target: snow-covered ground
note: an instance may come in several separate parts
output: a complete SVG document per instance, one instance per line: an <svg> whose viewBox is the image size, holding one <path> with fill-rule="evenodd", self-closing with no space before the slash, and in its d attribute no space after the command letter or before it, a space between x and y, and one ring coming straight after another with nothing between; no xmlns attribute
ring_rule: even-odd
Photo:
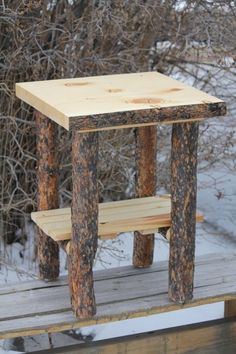
<svg viewBox="0 0 236 354"><path fill-rule="evenodd" d="M212 166L205 161L200 161L198 179L198 209L204 213L205 222L197 227L196 248L196 256L211 253L236 253L236 163L235 159L236 153L236 146L232 146L229 151L221 161ZM76 332L68 332L64 334L52 334L52 342L54 346L59 346L73 344L82 340L99 340L175 326L223 317L223 302L184 310L146 317L141 319L136 319L82 328ZM28 232L31 236L25 245L15 244L4 248L0 243L0 255L9 255L5 259L7 264L0 264L0 284L21 281L36 277L37 270L33 258L33 225L28 222ZM132 256L133 238L131 234L122 234L114 241L100 242L101 247L98 253L96 262L95 269L121 266L131 264ZM9 352L6 348L22 351L36 350L49 347L48 335L42 335L15 341L0 341L0 353ZM236 141L236 123L232 117L223 120L222 118L211 120L208 129L209 139L212 138L215 147L221 144L217 136L214 143L214 135L217 131L219 135L231 133L232 140ZM169 249L168 243L160 236L156 235L154 262L168 259ZM196 86L194 79L187 76L181 76L176 72L172 72L174 77ZM224 81L228 81L227 90L223 93L232 97L231 79L224 76ZM65 255L61 252L61 272L66 273L66 266ZM219 95L216 77L213 74L211 82L216 92L211 93ZM197 73L198 77L205 74L201 71ZM233 112L235 107L230 106Z"/></svg>

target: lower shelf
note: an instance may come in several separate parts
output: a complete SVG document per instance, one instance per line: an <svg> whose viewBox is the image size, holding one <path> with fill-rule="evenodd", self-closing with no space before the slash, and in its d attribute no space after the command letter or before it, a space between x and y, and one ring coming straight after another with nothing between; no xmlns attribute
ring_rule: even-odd
<svg viewBox="0 0 236 354"><path fill-rule="evenodd" d="M159 228L170 226L170 220L171 202L169 196L163 196L161 197L155 196L153 197L139 198L121 201L102 203L99 204L99 220L98 233L100 238L105 239L110 239L115 237L122 232L140 231L144 234L153 233L157 232ZM52 210L33 212L31 215L32 219L45 233L56 241L67 240L71 238L71 208L61 208ZM196 222L203 222L203 216L199 211L196 216Z"/></svg>
<svg viewBox="0 0 236 354"><path fill-rule="evenodd" d="M167 292L168 284L168 262L156 262L152 267L144 269L135 269L130 266L95 272L95 290L97 305L97 315L90 319L80 321L75 319L70 309L70 302L69 291L66 276L54 282L31 281L14 285L4 286L0 289L0 339L37 334L48 332L56 332L89 325L133 318L190 307L227 300L236 300L236 255L207 255L196 260L194 297L192 301L184 305L176 304L169 301Z"/></svg>

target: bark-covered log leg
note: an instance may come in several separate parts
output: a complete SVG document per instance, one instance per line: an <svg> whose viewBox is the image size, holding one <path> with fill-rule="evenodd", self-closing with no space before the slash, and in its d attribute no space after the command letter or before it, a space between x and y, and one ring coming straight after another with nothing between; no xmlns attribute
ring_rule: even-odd
<svg viewBox="0 0 236 354"><path fill-rule="evenodd" d="M157 135L157 131L156 126L148 126L135 129L136 151L136 197L147 197L155 195L156 189L156 165ZM133 262L133 266L141 268L148 267L152 264L153 260L154 242L154 234L142 235L138 230L134 234Z"/></svg>
<svg viewBox="0 0 236 354"><path fill-rule="evenodd" d="M36 111L37 138L38 172L38 210L46 210L58 208L58 165L56 149L57 127L55 123ZM39 268L39 277L45 280L52 280L57 278L59 274L59 249L57 244L41 230L38 228L37 252Z"/></svg>
<svg viewBox="0 0 236 354"><path fill-rule="evenodd" d="M98 142L98 138L97 133L79 133L74 130L72 138L72 176L73 184L72 207L72 237L70 246L68 263L69 267L69 283L70 287L72 308L76 316L80 318L87 318L93 316L96 312L96 307L93 283L93 273L92 268L97 248L98 228L98 199L97 176Z"/></svg>
<svg viewBox="0 0 236 354"><path fill-rule="evenodd" d="M171 230L170 247L169 270L169 295L170 299L176 302L183 303L192 299L193 295L194 262L195 250L196 203L197 181L197 156L198 134L198 123L173 124L172 133L171 171L171 201L172 205L171 216Z"/></svg>

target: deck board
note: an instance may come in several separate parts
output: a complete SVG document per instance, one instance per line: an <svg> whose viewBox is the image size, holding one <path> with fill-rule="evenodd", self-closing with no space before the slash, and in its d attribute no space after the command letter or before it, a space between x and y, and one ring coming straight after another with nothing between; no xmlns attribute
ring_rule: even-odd
<svg viewBox="0 0 236 354"><path fill-rule="evenodd" d="M65 128L85 131L110 129L153 124L160 122L202 119L225 114L225 103L219 99L157 72L147 72L141 73L99 76L69 79L52 80L20 83L16 84L16 95L24 101Z"/></svg>
<svg viewBox="0 0 236 354"><path fill-rule="evenodd" d="M229 319L223 319L194 324L191 324L143 333L130 335L121 337L95 341L81 344L37 352L36 354L119 354L123 353L128 354L179 354L217 354L236 353L236 317Z"/></svg>
<svg viewBox="0 0 236 354"><path fill-rule="evenodd" d="M115 269L94 272L97 307L97 314L94 318L80 321L75 319L70 309L69 291L65 277L57 281L45 283L39 281L39 288L36 281L19 284L19 290L13 285L3 287L0 293L0 338L9 338L21 335L27 335L59 331L97 323L102 323L143 316L209 303L232 299L236 299L236 255L214 255L199 258L196 263L194 298L190 303L183 305L170 302L167 295L168 269L167 262L156 263L148 269L135 269L131 266Z"/></svg>
<svg viewBox="0 0 236 354"><path fill-rule="evenodd" d="M123 232L141 231L144 234L157 232L159 227L166 227L170 226L170 218L171 204L170 197L164 196L153 196L155 197L137 198L128 200L102 203L99 204L99 215L98 234L101 239L108 239L113 238ZM49 236L56 241L67 240L71 238L71 208L61 208L52 210L33 212L31 215L33 221ZM196 217L197 222L203 222L203 216L198 210Z"/></svg>

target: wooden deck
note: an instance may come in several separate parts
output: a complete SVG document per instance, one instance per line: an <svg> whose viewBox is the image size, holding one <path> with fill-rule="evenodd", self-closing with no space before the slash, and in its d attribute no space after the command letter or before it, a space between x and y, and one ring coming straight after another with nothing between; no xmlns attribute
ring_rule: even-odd
<svg viewBox="0 0 236 354"><path fill-rule="evenodd" d="M171 205L171 201L169 196L153 196L155 197L138 198L127 200L102 203L99 204L99 217L98 234L101 239L111 239L123 232L139 231L143 234L148 234L157 232L158 228L169 227L171 221L170 217ZM31 215L33 220L45 233L56 241L59 241L71 239L71 231L72 227L71 222L71 208L61 208L52 210L33 212ZM196 219L197 222L203 222L203 215L199 212L197 212Z"/></svg>
<svg viewBox="0 0 236 354"><path fill-rule="evenodd" d="M193 354L232 354L236 353L236 317L229 319L224 319L166 329L111 339L99 341L92 341L88 343L37 352L34 354L110 354Z"/></svg>
<svg viewBox="0 0 236 354"><path fill-rule="evenodd" d="M183 305L170 302L167 295L168 281L168 262L155 263L152 267L144 269L135 269L131 266L95 272L95 288L97 304L97 314L94 318L80 321L75 319L70 309L69 291L66 276L54 282L31 281L14 285L5 286L0 289L0 339L51 332L56 332L82 326L127 319L180 309L225 300L236 299L236 255L210 255L199 258L196 263L194 298L190 303Z"/></svg>

